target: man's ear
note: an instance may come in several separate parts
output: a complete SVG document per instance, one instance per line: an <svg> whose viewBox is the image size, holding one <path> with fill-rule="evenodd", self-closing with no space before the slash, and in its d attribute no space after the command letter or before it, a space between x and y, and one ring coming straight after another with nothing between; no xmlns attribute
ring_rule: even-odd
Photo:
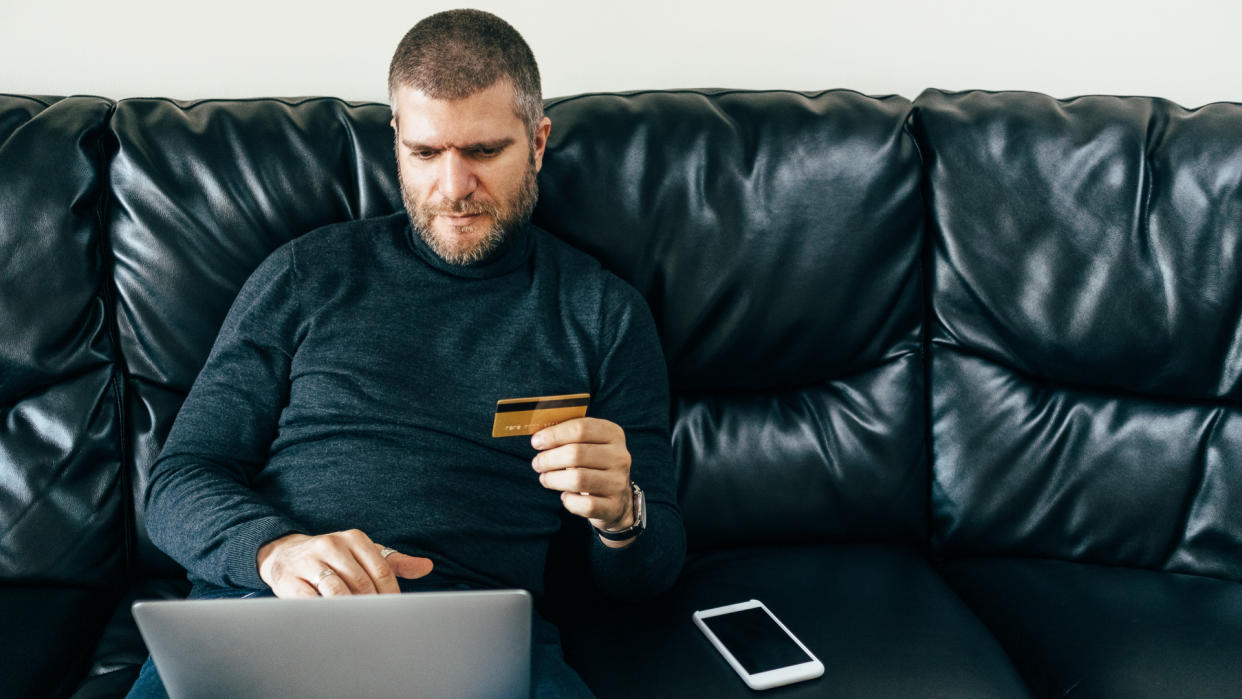
<svg viewBox="0 0 1242 699"><path fill-rule="evenodd" d="M551 120L545 116L540 121L535 131L533 146L533 153L536 173L542 168L542 160L550 132L551 124Z"/></svg>
<svg viewBox="0 0 1242 699"><path fill-rule="evenodd" d="M395 112L390 121L390 125L392 129L393 129L395 133L399 133L399 129L396 115Z"/></svg>

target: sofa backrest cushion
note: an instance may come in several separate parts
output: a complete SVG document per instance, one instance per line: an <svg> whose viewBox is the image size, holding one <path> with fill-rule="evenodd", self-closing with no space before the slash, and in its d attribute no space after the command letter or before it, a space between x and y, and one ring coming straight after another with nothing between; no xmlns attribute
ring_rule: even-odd
<svg viewBox="0 0 1242 699"><path fill-rule="evenodd" d="M915 100L914 130L926 162L931 224L932 298L930 322L934 543L944 553L1026 555L1163 569L1242 579L1242 306L1242 104L1212 104L1190 112L1161 99L1094 96L1065 100L1029 93L946 93L932 90Z"/></svg>
<svg viewBox="0 0 1242 699"><path fill-rule="evenodd" d="M128 368L127 396L130 448L134 462L133 499L137 517L137 567L146 574L178 570L150 542L143 527L142 498L150 468L240 286L271 251L288 240L328 223L388 214L401 208L387 105L353 104L326 98L301 99L213 100L190 103L159 99L120 100L110 124L118 147L110 172L113 199L107 224L115 257L116 314L119 344Z"/></svg>
<svg viewBox="0 0 1242 699"><path fill-rule="evenodd" d="M115 346L110 334L106 269L106 235L100 221L108 153L105 126L112 103L98 98L46 99L0 95L0 582L117 583L124 573L125 515L122 479L121 422Z"/></svg>
<svg viewBox="0 0 1242 699"><path fill-rule="evenodd" d="M673 440L680 472L680 496L691 548L759 542L842 539L900 540L922 544L927 528L927 472L921 350L923 213L917 150L905 128L910 102L898 97L874 98L843 90L823 92L671 91L585 95L549 101L547 111L553 122L535 221L593 255L646 296L660 332L674 393Z"/></svg>

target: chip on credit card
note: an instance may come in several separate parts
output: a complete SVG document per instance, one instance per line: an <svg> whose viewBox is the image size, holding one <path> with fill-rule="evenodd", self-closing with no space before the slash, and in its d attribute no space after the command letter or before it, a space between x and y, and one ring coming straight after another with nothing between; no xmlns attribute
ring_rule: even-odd
<svg viewBox="0 0 1242 699"><path fill-rule="evenodd" d="M589 393L502 399L497 401L492 433L492 437L501 437L529 435L549 426L571 419L585 417L590 397Z"/></svg>

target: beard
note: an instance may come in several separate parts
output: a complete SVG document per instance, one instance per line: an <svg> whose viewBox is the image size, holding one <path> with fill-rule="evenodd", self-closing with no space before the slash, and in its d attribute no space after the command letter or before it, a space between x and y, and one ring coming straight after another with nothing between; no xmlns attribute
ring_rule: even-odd
<svg viewBox="0 0 1242 699"><path fill-rule="evenodd" d="M510 234L528 222L534 209L538 195L533 153L518 189L510 199L502 202L476 201L469 195L462 199L431 204L420 204L406 185L399 167L398 172L403 202L414 229L433 252L446 262L456 265L471 265L485 260L500 247ZM435 216L447 214L456 215L485 214L492 222L484 228L480 238L473 243L463 244L448 236L442 236L434 228ZM473 237L479 226L471 225L455 229L462 234Z"/></svg>

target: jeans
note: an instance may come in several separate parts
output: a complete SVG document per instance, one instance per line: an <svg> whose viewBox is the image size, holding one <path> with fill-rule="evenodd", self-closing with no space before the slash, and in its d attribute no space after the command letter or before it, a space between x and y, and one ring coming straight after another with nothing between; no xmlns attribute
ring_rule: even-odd
<svg viewBox="0 0 1242 699"><path fill-rule="evenodd" d="M578 674L565 662L561 648L559 632L554 625L544 619L536 612L532 612L531 675L531 694L534 699L586 699L595 697ZM168 695L152 659L148 658L141 668L139 676L127 696L128 699L168 699ZM272 592L230 588L218 588L202 591L197 587L190 594L190 599L206 599L272 597ZM462 585L460 589L469 589Z"/></svg>

